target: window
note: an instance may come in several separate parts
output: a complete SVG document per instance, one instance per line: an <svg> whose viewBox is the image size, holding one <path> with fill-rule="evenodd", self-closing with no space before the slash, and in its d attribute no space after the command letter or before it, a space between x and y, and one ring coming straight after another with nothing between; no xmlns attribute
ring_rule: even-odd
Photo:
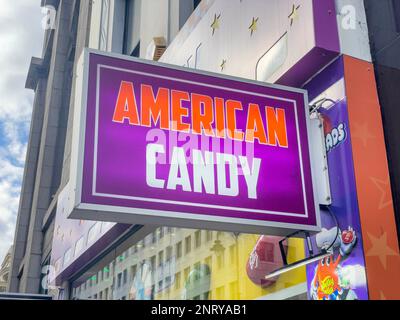
<svg viewBox="0 0 400 320"><path fill-rule="evenodd" d="M117 288L120 288L122 283L122 273L119 273L117 277Z"/></svg>
<svg viewBox="0 0 400 320"><path fill-rule="evenodd" d="M206 269L206 275L210 275L211 271L212 263L212 257L210 256L205 259L205 263L206 267L209 267L207 268Z"/></svg>
<svg viewBox="0 0 400 320"><path fill-rule="evenodd" d="M139 57L140 53L140 30L141 8L141 0L126 0L125 13L125 19L123 53L132 56Z"/></svg>
<svg viewBox="0 0 400 320"><path fill-rule="evenodd" d="M188 267L184 269L184 279L187 279L190 272L190 267Z"/></svg>
<svg viewBox="0 0 400 320"><path fill-rule="evenodd" d="M160 227L162 228L159 228L159 237L160 239L164 237L165 232L164 227Z"/></svg>
<svg viewBox="0 0 400 320"><path fill-rule="evenodd" d="M199 248L201 245L201 231L199 230L195 232L195 248Z"/></svg>
<svg viewBox="0 0 400 320"><path fill-rule="evenodd" d="M213 232L209 230L207 230L206 233L206 238L207 242L212 241L213 237Z"/></svg>
<svg viewBox="0 0 400 320"><path fill-rule="evenodd" d="M179 258L182 256L182 243L181 241L177 243L176 246L176 257Z"/></svg>
<svg viewBox="0 0 400 320"><path fill-rule="evenodd" d="M126 268L123 272L123 284L125 285L127 283L128 277L128 271Z"/></svg>
<svg viewBox="0 0 400 320"><path fill-rule="evenodd" d="M196 9L199 4L200 4L201 0L194 0L193 3L193 8Z"/></svg>
<svg viewBox="0 0 400 320"><path fill-rule="evenodd" d="M135 278L137 270L137 265L133 265L135 266L131 266L130 271L130 278L132 282L134 278Z"/></svg>
<svg viewBox="0 0 400 320"><path fill-rule="evenodd" d="M156 255L152 256L150 260L151 266L151 270L154 271L156 266L156 256L154 256Z"/></svg>
<svg viewBox="0 0 400 320"><path fill-rule="evenodd" d="M181 273L179 272L175 274L175 289L180 289L181 283L180 285L181 281Z"/></svg>
<svg viewBox="0 0 400 320"><path fill-rule="evenodd" d="M189 236L185 238L185 254L186 254L190 253L191 249L191 236Z"/></svg>
<svg viewBox="0 0 400 320"><path fill-rule="evenodd" d="M166 250L166 260L169 261L172 257L172 246L168 246Z"/></svg>
<svg viewBox="0 0 400 320"><path fill-rule="evenodd" d="M158 255L158 266L161 266L163 264L164 260L164 252L162 251L160 251Z"/></svg>

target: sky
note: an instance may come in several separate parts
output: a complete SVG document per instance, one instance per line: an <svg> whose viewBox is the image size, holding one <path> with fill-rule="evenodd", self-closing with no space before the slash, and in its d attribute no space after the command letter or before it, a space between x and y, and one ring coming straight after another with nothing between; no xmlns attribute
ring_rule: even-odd
<svg viewBox="0 0 400 320"><path fill-rule="evenodd" d="M30 62L32 56L41 57L44 31L42 27L42 20L45 15L40 7L40 0L0 0L0 264L13 241L22 179L31 117L34 92L25 88L25 81Z"/></svg>

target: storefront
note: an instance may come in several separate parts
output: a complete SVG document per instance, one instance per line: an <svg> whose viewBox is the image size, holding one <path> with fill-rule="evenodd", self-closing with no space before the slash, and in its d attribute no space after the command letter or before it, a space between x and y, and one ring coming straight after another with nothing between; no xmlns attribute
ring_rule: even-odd
<svg viewBox="0 0 400 320"><path fill-rule="evenodd" d="M175 66L175 75L185 86L170 85L174 66L160 75L157 64L144 64L126 57L95 51L85 51L76 84L75 116L71 179L58 197L51 262L54 267L54 285L65 290L67 299L298 299L343 300L379 298L379 294L394 295L395 284L385 275L377 278L382 263L387 273L398 265L389 255L379 257L374 251L384 234L391 236L396 234L393 209L389 196L383 200L379 190L384 188L385 194L390 194L390 188L379 183L389 179L381 119L367 33L362 27L365 17L362 4L358 2L355 28L347 28L346 20L352 12L344 2L310 0L292 1L207 1L203 0L159 60ZM169 117L163 125L162 106L158 110L159 117L143 118L143 100L151 93L155 106L165 90L166 101L160 105L181 110L181 117L192 115L189 129L175 119L188 135L204 131L209 137L257 143L253 160L267 156L274 164L267 168L280 176L271 182L262 167L254 185L245 179L238 183L238 190L233 190L232 183L237 176L231 175L228 184L225 166L211 178L206 169L202 175L196 168L179 168L181 174L162 173L153 167L141 167L136 162L150 154L140 140L148 134L149 128L130 137L132 130L158 122L159 128L170 139ZM215 131L219 119L229 118L228 109L246 110L226 137ZM295 113L281 102L282 117L273 101L300 94ZM252 118L249 111L256 105L267 105L265 101L250 101L263 90L267 93L270 108L253 112L262 116ZM309 252L310 244L302 238L291 237L280 246L281 238L297 230L310 232L313 254ZM175 99L190 101L192 108L185 113L183 105L174 105L174 94L179 88L181 96ZM253 118L253 136L239 135L240 123L249 124ZM253 98L243 98L238 92L226 97L218 92L222 88L245 92ZM142 191L150 195L147 207L129 203L143 197ZM197 112L202 121L193 121L195 109L193 94L200 94ZM238 156L235 163L254 173L254 167ZM168 191L180 189L179 195L170 196L158 190L160 186L168 186ZM318 253L325 253L319 258L291 267L295 263ZM215 122L207 121L207 105L214 107ZM195 181L199 181L203 199L187 191L196 190ZM180 211L181 202L202 204ZM86 188L98 188L96 194L85 195ZM144 78L159 75L158 85ZM104 194L118 194L119 200L104 198ZM267 276L284 266L288 268L273 277ZM127 171L123 169L128 158L134 165ZM230 107L226 101L236 100L244 103ZM141 77L128 75L127 70L141 72ZM143 93L145 83L154 85L150 91ZM221 74L190 73L190 69ZM100 79L103 66L111 72ZM224 210L220 205L218 197L231 196L223 201ZM311 123L321 123L312 132ZM290 158L294 145L296 161ZM182 179L182 170L186 170L188 179ZM217 101L222 105L218 119ZM193 220L188 214L203 215ZM286 126L280 126L280 119L286 119ZM305 202L297 208L298 197ZM207 93L214 103L207 104ZM290 216L283 219L276 212ZM159 155L166 151L157 147ZM271 191L275 198L268 201ZM267 123L263 131L258 128Z"/></svg>

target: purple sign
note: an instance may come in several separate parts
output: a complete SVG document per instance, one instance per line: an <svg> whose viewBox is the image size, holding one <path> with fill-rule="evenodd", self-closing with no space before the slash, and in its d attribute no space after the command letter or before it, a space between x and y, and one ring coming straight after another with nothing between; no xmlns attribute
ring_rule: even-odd
<svg viewBox="0 0 400 320"><path fill-rule="evenodd" d="M313 188L313 180L308 135L308 108L306 91L190 70L116 55L110 55L91 50L85 52L82 59L82 83L78 83L77 92L82 91L77 97L72 160L75 191L70 217L75 218L111 221L134 224L159 224L183 227L217 228L229 230L283 234L289 229L319 231L319 213Z"/></svg>

